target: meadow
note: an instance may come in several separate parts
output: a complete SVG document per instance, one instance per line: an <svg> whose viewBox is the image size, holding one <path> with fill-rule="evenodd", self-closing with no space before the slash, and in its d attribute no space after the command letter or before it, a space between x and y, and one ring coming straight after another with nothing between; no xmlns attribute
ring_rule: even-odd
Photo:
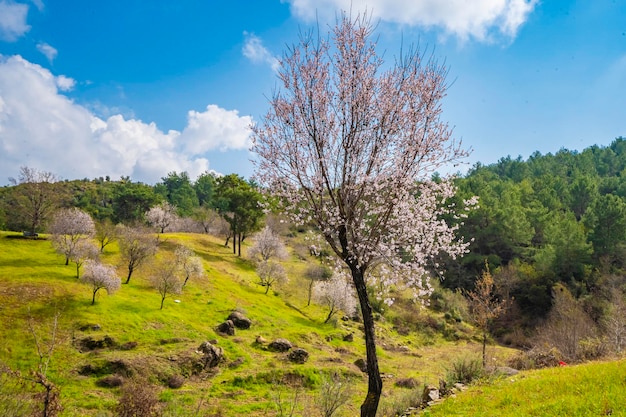
<svg viewBox="0 0 626 417"><path fill-rule="evenodd" d="M291 281L264 294L251 263L225 246L221 238L198 234L162 234L158 257L174 250L177 244L184 244L202 258L207 278L190 282L181 294L168 297L161 311L159 293L149 285L150 267L141 267L119 291L109 297L103 289L92 306L90 288L76 279L75 265L64 266L64 258L56 253L44 235L38 239L23 239L20 233L1 232L0 245L0 363L21 374L21 378L5 374L0 400L8 404L17 394L36 393L42 388L29 382L29 376L42 360L49 360L47 376L59 389L63 416L112 416L124 386L106 386L114 374L124 383L135 379L155 389L164 415L183 416L287 415L286 408L294 406L294 415L320 416L320 403L327 381L342 381L350 400L334 415L355 416L366 389L366 377L353 362L365 356L359 321L339 316L324 324L327 312L322 305L307 305L307 282L302 273L314 259L308 259L297 236L289 241L291 257L285 264ZM444 319L444 314L433 312L407 300L402 300L379 316L377 327L380 364L385 383L379 415L391 416L420 401L423 384L437 385L449 370L452 363L462 358L479 358L480 346L475 330L467 323ZM618 412L626 376L622 361L593 368L574 367L522 373L512 379L490 380L426 411L424 415L598 415L599 408ZM198 346L207 340L224 350L225 360L215 368L194 373L192 363L199 358ZM267 342L283 337L311 355L305 364L290 363L286 354L269 351ZM226 337L214 329L233 311L240 311L253 321L251 328ZM119 277L126 277L126 268L121 263L117 245L106 246L101 261L118 267ZM571 400L593 392L602 391L588 401L595 404L573 414L562 414ZM489 354L492 365L504 365L514 350L490 345ZM553 414L544 414L535 408L516 414L521 403L547 404L544 395L551 400ZM586 380L607 372L615 374L600 391L598 384ZM85 348L85 341L112 341L96 349ZM564 388L567 397L554 388L570 380L575 382ZM400 380L416 381L408 389L395 384ZM181 386L171 387L172 378L180 381ZM55 315L59 322L54 332Z"/></svg>

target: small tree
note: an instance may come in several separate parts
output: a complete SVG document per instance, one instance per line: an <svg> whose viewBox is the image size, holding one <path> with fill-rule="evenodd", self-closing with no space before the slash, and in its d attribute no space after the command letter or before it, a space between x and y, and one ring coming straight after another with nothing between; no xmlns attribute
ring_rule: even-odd
<svg viewBox="0 0 626 417"><path fill-rule="evenodd" d="M68 265L70 260L74 255L79 241L91 238L95 232L95 225L93 220L89 214L77 208L59 210L54 216L50 228L50 232L52 235L52 243L58 253L65 255L65 265Z"/></svg>
<svg viewBox="0 0 626 417"><path fill-rule="evenodd" d="M125 284L129 283L133 272L153 256L157 251L158 245L158 241L145 230L141 228L135 227L119 226L119 242L121 257L126 264L128 269L128 275Z"/></svg>
<svg viewBox="0 0 626 417"><path fill-rule="evenodd" d="M352 394L352 389L349 382L335 373L331 375L322 374L322 378L320 390L315 402L323 417L333 417L341 407L350 401Z"/></svg>
<svg viewBox="0 0 626 417"><path fill-rule="evenodd" d="M489 331L489 327L494 319L498 317L505 309L507 304L507 300L500 300L495 297L494 292L494 280L489 270L489 266L485 262L485 269L480 278L476 281L474 290L467 293L471 313L473 320L476 325L482 332L482 362L483 368L486 368L486 347Z"/></svg>
<svg viewBox="0 0 626 417"><path fill-rule="evenodd" d="M248 251L248 257L259 262L266 262L272 259L283 260L287 258L288 254L285 246L280 237L269 228L266 225L260 232L256 234L254 243Z"/></svg>
<svg viewBox="0 0 626 417"><path fill-rule="evenodd" d="M616 353L621 354L626 344L626 303L624 300L624 295L622 291L616 288L611 289L610 302L607 312L602 321L602 326L608 342L612 347Z"/></svg>
<svg viewBox="0 0 626 417"><path fill-rule="evenodd" d="M100 252L103 253L105 247L117 240L117 232L115 226L110 220L106 219L96 223L95 238L98 242L100 246Z"/></svg>
<svg viewBox="0 0 626 417"><path fill-rule="evenodd" d="M304 277L309 280L308 288L307 301L307 306L309 306L311 302L313 290L315 284L321 282L326 281L331 278L332 274L331 270L327 267L323 265L311 265L305 270Z"/></svg>
<svg viewBox="0 0 626 417"><path fill-rule="evenodd" d="M86 240L81 240L77 242L75 249L72 254L70 260L75 263L76 267L76 279L80 278L80 269L84 262L88 260L96 260L98 257L100 252L98 248L92 241Z"/></svg>
<svg viewBox="0 0 626 417"><path fill-rule="evenodd" d="M51 214L59 205L61 198L58 188L56 186L58 179L56 175L50 172L42 171L24 166L21 166L18 179L10 178L10 183L16 186L16 194L10 204L15 210L14 215L18 216L31 234L37 232L46 222Z"/></svg>
<svg viewBox="0 0 626 417"><path fill-rule="evenodd" d="M83 276L80 278L82 282L91 286L92 292L92 300L91 304L94 306L97 292L101 289L105 289L110 296L121 287L121 281L117 275L114 267L100 263L94 260L87 260L85 263L85 270Z"/></svg>
<svg viewBox="0 0 626 417"><path fill-rule="evenodd" d="M60 396L59 389L48 377L48 371L51 359L58 342L58 324L59 314L57 311L53 318L52 326L49 337L45 338L38 334L35 328L32 317L29 317L29 328L34 340L39 360L37 370L32 372L32 381L36 384L41 386L44 390L40 397L42 404L42 417L54 417L60 414L63 409L60 402Z"/></svg>
<svg viewBox="0 0 626 417"><path fill-rule="evenodd" d="M178 217L176 213L176 207L167 202L164 202L157 206L151 208L146 212L145 216L148 223L152 226L160 230L160 233L164 233L165 228L166 228L174 223Z"/></svg>
<svg viewBox="0 0 626 417"><path fill-rule="evenodd" d="M168 260L161 260L155 267L151 275L150 280L152 285L159 293L161 297L160 309L163 309L165 299L173 294L179 294L182 289L182 283L178 275L179 269L177 264Z"/></svg>
<svg viewBox="0 0 626 417"><path fill-rule="evenodd" d="M353 315L357 307L357 301L354 294L354 290L351 284L347 281L345 276L340 273L336 273L328 280L315 283L313 290L314 299L328 308L328 313L324 323L327 323L337 312L341 310L348 314Z"/></svg>
<svg viewBox="0 0 626 417"><path fill-rule="evenodd" d="M192 213L192 218L198 222L202 227L205 233L209 234L214 230L219 230L222 226L219 221L225 222L219 215L216 210L207 206L201 206L194 209Z"/></svg>
<svg viewBox="0 0 626 417"><path fill-rule="evenodd" d="M181 270L184 279L181 288L184 288L190 278L199 279L205 276L205 271L200 257L193 255L193 252L188 248L182 245L180 245L176 250L175 255L176 259L176 263Z"/></svg>
<svg viewBox="0 0 626 417"><path fill-rule="evenodd" d="M283 266L279 263L270 260L268 261L260 262L257 267L257 273L260 279L259 285L266 287L265 294L268 294L270 287L274 286L275 283L281 284L285 284L288 280L286 273Z"/></svg>

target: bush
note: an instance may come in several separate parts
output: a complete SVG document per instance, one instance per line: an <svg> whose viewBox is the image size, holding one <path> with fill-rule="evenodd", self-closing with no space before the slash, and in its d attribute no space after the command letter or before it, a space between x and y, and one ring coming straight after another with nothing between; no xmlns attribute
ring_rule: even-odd
<svg viewBox="0 0 626 417"><path fill-rule="evenodd" d="M124 385L122 389L122 395L116 408L117 416L122 417L160 417L162 414L159 406L159 402L156 388L145 381L134 380L129 383Z"/></svg>
<svg viewBox="0 0 626 417"><path fill-rule="evenodd" d="M473 359L467 358L464 358L453 361L451 368L446 372L446 383L449 385L453 385L456 383L468 384L475 380L479 379L484 376L484 371L481 360L477 358Z"/></svg>
<svg viewBox="0 0 626 417"><path fill-rule="evenodd" d="M381 400L377 415L381 417L396 416L402 415L410 408L417 408L421 406L422 390L421 388L414 388L416 389L398 391L395 395L381 398Z"/></svg>
<svg viewBox="0 0 626 417"><path fill-rule="evenodd" d="M508 366L520 370L538 369L558 366L563 359L561 352L555 348L546 348L536 347L530 350L522 352L508 360Z"/></svg>

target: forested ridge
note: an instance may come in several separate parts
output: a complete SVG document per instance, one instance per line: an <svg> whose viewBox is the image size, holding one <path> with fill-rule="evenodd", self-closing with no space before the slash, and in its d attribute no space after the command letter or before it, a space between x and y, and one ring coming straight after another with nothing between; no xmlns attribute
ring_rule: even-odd
<svg viewBox="0 0 626 417"><path fill-rule="evenodd" d="M580 152L563 149L554 154L533 153L528 159L506 157L491 165L476 164L466 175L458 179L459 198L475 195L479 197L479 208L471 212L460 229L461 235L473 239L468 256L449 264L443 284L450 288L472 288L474 281L488 263L502 295L513 298L519 313L525 322L535 324L546 316L551 307L555 285L560 283L579 299L585 310L596 320L601 320L617 291L622 292L625 282L623 277L626 264L626 138L619 137L606 147L594 145Z"/></svg>

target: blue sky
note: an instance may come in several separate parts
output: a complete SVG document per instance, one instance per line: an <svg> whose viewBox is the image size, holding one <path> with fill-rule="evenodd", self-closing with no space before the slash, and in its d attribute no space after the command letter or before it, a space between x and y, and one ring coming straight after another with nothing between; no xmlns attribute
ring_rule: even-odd
<svg viewBox="0 0 626 417"><path fill-rule="evenodd" d="M527 157L535 151L552 154L562 148L581 150L594 144L606 146L617 136L626 136L626 1L445 0L233 0L226 2L197 0L153 1L0 0L0 184L6 184L22 165L53 172L65 179L130 176L134 180L154 183L171 171L186 171L193 177L206 170L252 176L249 125L262 119L276 83L275 66L286 45L297 43L299 31L316 23L325 31L338 10L352 8L353 13L366 8L378 23L379 49L390 59L398 52L400 45L418 42L448 64L450 88L442 114L472 153L467 166L479 161L488 165L507 155Z"/></svg>

